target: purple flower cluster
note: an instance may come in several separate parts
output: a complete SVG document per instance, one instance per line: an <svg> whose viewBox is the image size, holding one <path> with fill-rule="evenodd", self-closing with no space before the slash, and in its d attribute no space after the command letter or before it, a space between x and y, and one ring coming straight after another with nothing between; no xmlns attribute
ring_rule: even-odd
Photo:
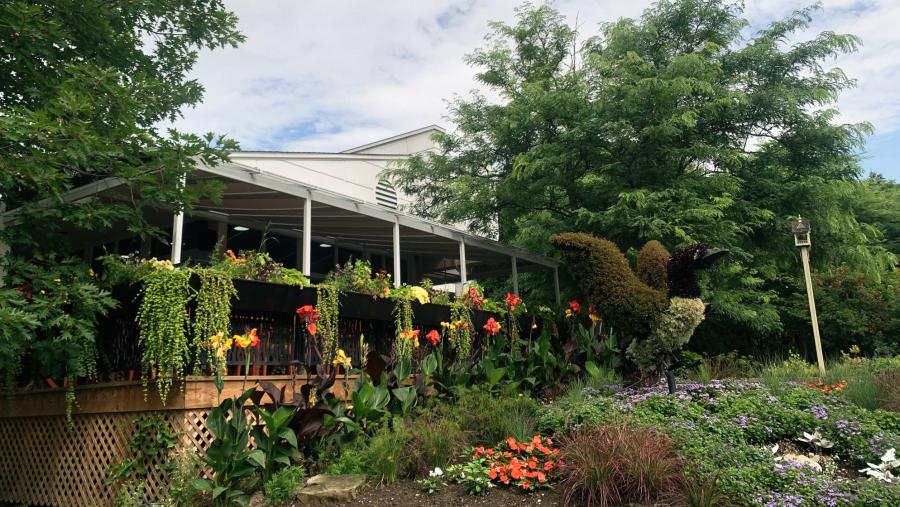
<svg viewBox="0 0 900 507"><path fill-rule="evenodd" d="M820 405L816 405L811 407L811 411L815 418L820 420L824 420L828 418L828 414L824 406Z"/></svg>

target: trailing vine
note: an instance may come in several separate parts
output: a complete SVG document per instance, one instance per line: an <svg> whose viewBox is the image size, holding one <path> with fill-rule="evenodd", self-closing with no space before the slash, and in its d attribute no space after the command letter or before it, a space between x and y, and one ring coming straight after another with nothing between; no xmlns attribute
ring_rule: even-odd
<svg viewBox="0 0 900 507"><path fill-rule="evenodd" d="M195 297L195 310L192 329L193 333L193 347L195 351L193 366L193 374L199 374L201 366L212 365L213 355L210 346L210 337L217 335L229 336L229 332L232 297L237 295L231 276L222 270L205 268L191 270L200 279L200 286ZM205 365L200 365L203 350L207 351Z"/></svg>
<svg viewBox="0 0 900 507"><path fill-rule="evenodd" d="M469 304L463 301L457 301L450 304L450 315L451 321L449 329L449 340L457 354L457 360L467 360L471 352L472 340L472 327L471 314Z"/></svg>
<svg viewBox="0 0 900 507"><path fill-rule="evenodd" d="M321 337L322 349L322 358L323 364L330 364L336 351L339 335L339 298L340 292L336 288L325 286L319 286L317 289L317 300L316 309L319 315L317 334Z"/></svg>
<svg viewBox="0 0 900 507"><path fill-rule="evenodd" d="M175 375L183 375L185 363L189 360L188 338L187 334L189 323L187 305L193 295L189 284L190 270L176 270L169 262L153 260L154 269L145 276L143 281L142 300L137 319L139 330L139 340L143 349L141 362L142 370L142 380L146 397L150 379L155 373L155 381L161 401L166 402Z"/></svg>

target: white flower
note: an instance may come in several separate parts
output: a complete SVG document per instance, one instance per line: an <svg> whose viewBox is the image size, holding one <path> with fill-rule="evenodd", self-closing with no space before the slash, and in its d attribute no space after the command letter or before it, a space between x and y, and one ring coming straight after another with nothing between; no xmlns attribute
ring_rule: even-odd
<svg viewBox="0 0 900 507"><path fill-rule="evenodd" d="M443 476L444 472L443 471L440 467L436 467L435 469L429 472L429 476L432 477L439 477Z"/></svg>
<svg viewBox="0 0 900 507"><path fill-rule="evenodd" d="M772 455L776 455L777 454L780 447L779 448L779 444L775 444L770 450Z"/></svg>

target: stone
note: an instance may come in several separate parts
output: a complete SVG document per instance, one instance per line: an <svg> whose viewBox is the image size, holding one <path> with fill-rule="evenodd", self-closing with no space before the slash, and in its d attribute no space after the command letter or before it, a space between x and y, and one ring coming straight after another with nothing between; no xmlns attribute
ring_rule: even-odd
<svg viewBox="0 0 900 507"><path fill-rule="evenodd" d="M305 485L297 489L294 496L303 505L316 505L350 501L355 498L359 490L365 483L366 475L333 475L319 474L308 479Z"/></svg>
<svg viewBox="0 0 900 507"><path fill-rule="evenodd" d="M783 456L783 461L788 461L809 467L817 471L818 472L822 472L822 467L817 461L810 457L798 454L792 454L788 453Z"/></svg>

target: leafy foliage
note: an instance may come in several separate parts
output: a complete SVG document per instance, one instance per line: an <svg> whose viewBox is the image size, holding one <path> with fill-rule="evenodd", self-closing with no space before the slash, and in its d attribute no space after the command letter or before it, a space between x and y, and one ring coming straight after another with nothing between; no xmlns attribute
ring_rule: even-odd
<svg viewBox="0 0 900 507"><path fill-rule="evenodd" d="M477 94L450 102L453 132L436 134L439 151L419 154L388 173L397 187L419 198L411 205L415 212L450 223L468 222L473 230L496 235L500 240L549 254L548 234L571 230L601 234L627 251L655 238L671 248L701 242L730 250L731 257L700 279L711 312L698 331L698 344L722 351L779 349L785 333L800 333L797 327L786 328L791 297L804 294L797 254L783 221L789 216L814 216L814 271L829 272L844 264L852 272L878 278L896 264L896 185L883 180L860 182L859 152L870 124L838 124L833 102L854 82L827 62L857 49L858 37L830 32L807 34L817 8L802 9L747 36L742 6L726 0L676 0L656 3L637 18L603 23L597 33L580 33L549 5L524 5L513 24L493 23L484 47L468 56L477 78L499 101ZM549 279L533 276L525 288L550 300ZM567 279L581 280L584 271L576 268Z"/></svg>
<svg viewBox="0 0 900 507"><path fill-rule="evenodd" d="M178 437L170 428L165 418L159 415L134 419L135 432L126 447L131 454L122 461L107 469L106 484L113 484L121 481L134 480L142 482L146 480L152 467L158 467L167 472L172 468L169 462L170 454L176 443Z"/></svg>
<svg viewBox="0 0 900 507"><path fill-rule="evenodd" d="M95 320L115 305L90 274L81 254L83 235L73 231L99 231L118 223L145 239L163 234L145 218L144 210L162 205L177 211L188 209L201 197L216 197L218 185L201 182L181 185L198 161L213 165L226 159L226 151L238 145L212 133L201 136L169 130L161 133L155 125L175 118L183 107L196 105L202 97L202 85L188 76L202 48L235 46L244 39L236 30L237 18L217 0L188 3L168 0L119 3L14 0L0 4L0 135L5 143L0 155L0 193L6 211L12 210L0 232L0 242L12 248L2 259L6 287L22 287L25 300L4 292L0 323L0 372L8 389L21 364L11 354L33 360L45 376L67 376L71 403L77 378L91 376L95 369ZM106 192L102 197L73 200L65 193L78 186L105 179L122 185L120 192Z"/></svg>

